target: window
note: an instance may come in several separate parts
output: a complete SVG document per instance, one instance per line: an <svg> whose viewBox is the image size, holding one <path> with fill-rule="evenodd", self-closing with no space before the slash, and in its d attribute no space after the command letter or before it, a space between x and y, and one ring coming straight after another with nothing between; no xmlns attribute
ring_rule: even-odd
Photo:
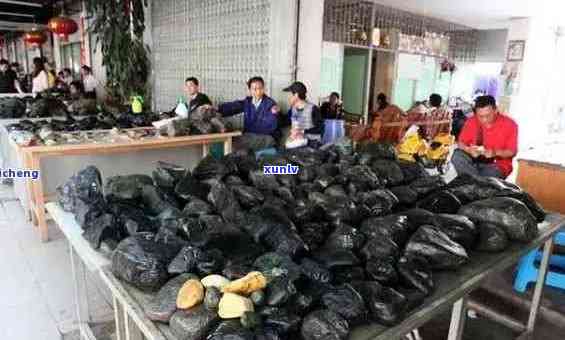
<svg viewBox="0 0 565 340"><path fill-rule="evenodd" d="M80 72L81 63L80 62L80 52L81 46L80 42L76 42L78 43L73 43L65 45L61 47L61 52L62 64L63 68L69 68L73 73L73 77L77 78Z"/></svg>

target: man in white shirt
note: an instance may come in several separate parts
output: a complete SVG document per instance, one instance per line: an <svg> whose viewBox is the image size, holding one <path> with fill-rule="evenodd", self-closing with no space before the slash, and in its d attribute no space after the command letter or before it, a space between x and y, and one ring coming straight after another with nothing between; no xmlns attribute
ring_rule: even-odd
<svg viewBox="0 0 565 340"><path fill-rule="evenodd" d="M81 69L81 73L85 92L85 97L90 98L96 99L96 95L97 81L95 77L93 76L92 69L88 66L84 65Z"/></svg>

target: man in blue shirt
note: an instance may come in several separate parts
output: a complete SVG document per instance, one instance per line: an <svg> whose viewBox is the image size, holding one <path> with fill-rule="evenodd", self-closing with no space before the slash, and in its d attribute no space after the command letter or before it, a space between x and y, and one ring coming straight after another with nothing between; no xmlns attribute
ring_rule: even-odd
<svg viewBox="0 0 565 340"><path fill-rule="evenodd" d="M278 115L280 110L276 102L271 98L265 94L265 83L262 77L253 77L247 83L248 88L250 95L244 99L226 103L220 105L218 109L221 114L225 117L232 116L244 112L244 128L243 135L235 140L236 148L243 148L255 151L275 146L278 129Z"/></svg>

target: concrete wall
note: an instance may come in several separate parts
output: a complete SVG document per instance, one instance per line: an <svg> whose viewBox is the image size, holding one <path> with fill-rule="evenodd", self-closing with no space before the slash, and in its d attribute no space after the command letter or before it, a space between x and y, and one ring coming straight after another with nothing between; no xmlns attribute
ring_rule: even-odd
<svg viewBox="0 0 565 340"><path fill-rule="evenodd" d="M304 82L309 90L309 99L314 102L318 102L320 98L327 94L320 94L321 80L323 27L324 13L324 0L300 0L300 7L299 39L298 48L298 60L297 79Z"/></svg>

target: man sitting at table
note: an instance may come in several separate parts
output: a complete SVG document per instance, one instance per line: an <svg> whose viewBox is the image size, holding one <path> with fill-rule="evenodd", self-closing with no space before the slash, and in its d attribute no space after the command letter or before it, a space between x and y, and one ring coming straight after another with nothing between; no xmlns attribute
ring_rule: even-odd
<svg viewBox="0 0 565 340"><path fill-rule="evenodd" d="M475 102L474 116L467 120L459 137L459 147L454 153L451 161L458 174L468 174L489 177L507 178L513 170L512 161L517 153L518 126L512 119L498 111L494 97L486 95L478 97Z"/></svg>
<svg viewBox="0 0 565 340"><path fill-rule="evenodd" d="M185 91L188 97L188 101L187 106L188 112L191 113L201 106L208 105L212 105L212 102L206 94L200 92L199 81L196 77L188 77L185 82Z"/></svg>
<svg viewBox="0 0 565 340"><path fill-rule="evenodd" d="M280 110L275 101L265 93L265 83L262 77L253 77L247 83L249 94L246 98L222 104L219 106L218 111L225 117L233 116L240 113L244 113L244 128L243 135L234 140L235 147L238 148L250 149L256 151L276 146L276 138L278 123L278 115Z"/></svg>

